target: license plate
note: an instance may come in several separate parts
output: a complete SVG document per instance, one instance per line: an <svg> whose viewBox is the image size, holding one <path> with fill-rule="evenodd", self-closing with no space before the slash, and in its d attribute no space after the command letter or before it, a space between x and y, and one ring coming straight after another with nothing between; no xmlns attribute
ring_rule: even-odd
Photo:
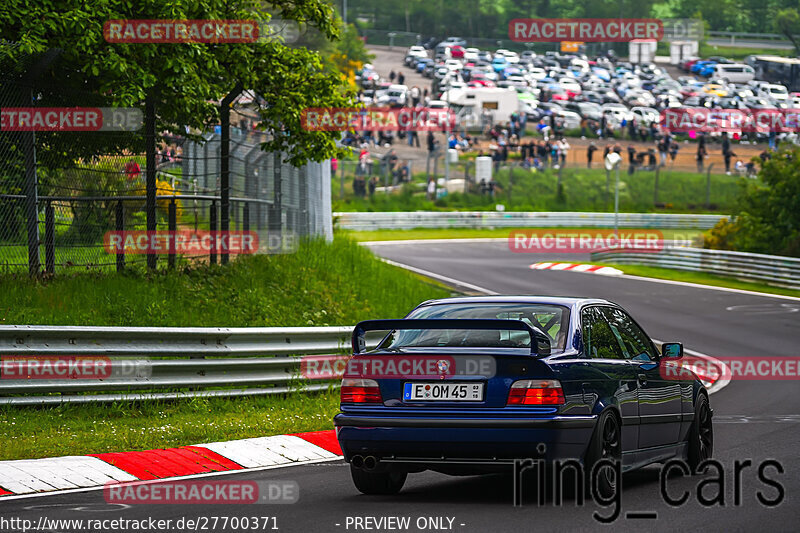
<svg viewBox="0 0 800 533"><path fill-rule="evenodd" d="M407 382L404 386L404 401L483 401L484 383L415 382Z"/></svg>

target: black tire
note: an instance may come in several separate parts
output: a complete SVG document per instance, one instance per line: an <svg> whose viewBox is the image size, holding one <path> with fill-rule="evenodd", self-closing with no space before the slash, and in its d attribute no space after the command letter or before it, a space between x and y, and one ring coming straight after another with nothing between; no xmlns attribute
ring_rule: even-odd
<svg viewBox="0 0 800 533"><path fill-rule="evenodd" d="M371 495L388 495L397 494L402 489L407 477L407 472L390 470L381 472L371 472L356 468L351 465L351 475L354 483L357 489L364 494Z"/></svg>
<svg viewBox="0 0 800 533"><path fill-rule="evenodd" d="M621 480L617 479L616 471L609 466L601 466L597 472L593 474L596 465L600 460L607 459L614 461L621 461L621 424L614 412L607 410L601 414L596 425L595 430L587 450L585 463L586 489L590 495L595 489L602 498L610 498L616 494L617 486Z"/></svg>
<svg viewBox="0 0 800 533"><path fill-rule="evenodd" d="M712 413L709 404L708 399L705 394L700 393L695 404L695 413L694 420L690 429L688 437L688 463L692 472L696 472L698 467L703 461L711 458L713 454L713 432Z"/></svg>

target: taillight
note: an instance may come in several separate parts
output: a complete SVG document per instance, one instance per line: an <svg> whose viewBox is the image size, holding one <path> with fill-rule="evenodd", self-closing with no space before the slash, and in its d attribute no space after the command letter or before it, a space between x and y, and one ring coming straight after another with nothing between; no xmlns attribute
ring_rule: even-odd
<svg viewBox="0 0 800 533"><path fill-rule="evenodd" d="M521 380L513 383L509 393L507 405L557 405L564 404L565 400L562 388L560 382L556 380Z"/></svg>
<svg viewBox="0 0 800 533"><path fill-rule="evenodd" d="M382 399L379 386L375 380L358 378L344 378L342 381L340 398L342 403L382 403Z"/></svg>

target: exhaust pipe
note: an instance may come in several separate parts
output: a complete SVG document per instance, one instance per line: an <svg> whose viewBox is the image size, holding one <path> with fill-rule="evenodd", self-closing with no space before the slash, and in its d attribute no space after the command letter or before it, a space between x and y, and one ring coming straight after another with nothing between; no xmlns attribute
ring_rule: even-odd
<svg viewBox="0 0 800 533"><path fill-rule="evenodd" d="M363 468L366 470L373 470L378 464L378 459L373 456L368 456L363 459Z"/></svg>
<svg viewBox="0 0 800 533"><path fill-rule="evenodd" d="M360 455L356 455L352 457L351 462L352 466L356 468L362 468L364 464L364 458Z"/></svg>

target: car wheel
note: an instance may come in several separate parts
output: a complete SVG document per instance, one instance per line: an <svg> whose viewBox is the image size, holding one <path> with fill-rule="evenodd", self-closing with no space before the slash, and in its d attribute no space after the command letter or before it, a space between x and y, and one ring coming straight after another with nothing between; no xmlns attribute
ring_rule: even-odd
<svg viewBox="0 0 800 533"><path fill-rule="evenodd" d="M688 443L688 452L689 466L693 472L696 472L697 468L703 461L711 458L713 453L713 435L712 412L710 408L708 400L705 394L699 394L695 407L695 417L689 432Z"/></svg>
<svg viewBox="0 0 800 533"><path fill-rule="evenodd" d="M390 495L398 493L402 489L407 477L407 472L402 472L393 470L389 470L384 472L371 472L356 468L351 465L351 475L354 483L357 489L364 494L371 495Z"/></svg>
<svg viewBox="0 0 800 533"><path fill-rule="evenodd" d="M619 481L615 469L609 465L601 465L595 473L595 465L602 460L621 461L621 426L618 418L612 411L608 410L602 413L598 421L586 455L586 467L587 489L592 492L597 491L598 495L604 498L612 497L616 492Z"/></svg>

